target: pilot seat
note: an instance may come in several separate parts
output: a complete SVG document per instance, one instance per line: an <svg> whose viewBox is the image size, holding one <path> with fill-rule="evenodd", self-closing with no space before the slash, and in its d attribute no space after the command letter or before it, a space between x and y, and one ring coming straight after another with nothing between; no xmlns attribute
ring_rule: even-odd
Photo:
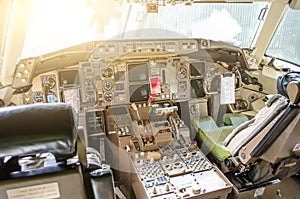
<svg viewBox="0 0 300 199"><path fill-rule="evenodd" d="M5 107L0 109L0 133L1 137L0 144L0 194L3 199L29 198L34 199L48 199L52 198L73 199L115 199L112 173L110 168L101 163L101 158L95 150L85 147L84 142L79 134L83 132L77 125L76 115L70 105L63 103L54 103L52 104L39 104Z"/></svg>
<svg viewBox="0 0 300 199"><path fill-rule="evenodd" d="M249 120L243 120L238 114L237 118L231 117L234 121L228 126L218 127L215 122L210 116L193 120L193 126L198 133L197 140L202 143L212 156L213 161L218 164L229 179L237 180L238 188L244 189L275 180L280 180L298 173L300 168L300 136L299 132L300 126L300 115L299 111L300 95L300 73L295 72L291 72L279 77L277 81L277 86L278 94L272 95L267 102L265 107L258 112L255 117ZM228 121L228 118L224 117L224 121ZM234 125L239 122L239 125Z"/></svg>

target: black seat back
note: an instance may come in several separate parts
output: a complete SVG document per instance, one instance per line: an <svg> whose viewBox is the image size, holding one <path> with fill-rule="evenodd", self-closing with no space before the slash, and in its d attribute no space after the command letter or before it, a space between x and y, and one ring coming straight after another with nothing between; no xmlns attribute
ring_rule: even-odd
<svg viewBox="0 0 300 199"><path fill-rule="evenodd" d="M34 155L38 153L44 153L48 152L53 153L58 160L66 159L75 155L76 153L77 125L74 123L76 122L75 115L71 106L63 103L58 103L54 104L36 104L1 108L0 111L0 159L6 156L21 156Z"/></svg>

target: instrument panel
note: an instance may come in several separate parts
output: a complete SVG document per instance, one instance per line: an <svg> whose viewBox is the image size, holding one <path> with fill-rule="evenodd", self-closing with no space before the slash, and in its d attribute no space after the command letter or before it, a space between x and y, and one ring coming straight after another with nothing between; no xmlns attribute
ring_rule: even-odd
<svg viewBox="0 0 300 199"><path fill-rule="evenodd" d="M25 79L20 79L17 75L13 85L21 91L28 88L29 85L34 85L28 90L26 95L22 94L22 100L24 104L30 103L61 102L66 101L64 93L71 89L76 89L78 93L79 107L96 106L103 109L107 106L137 102L148 102L164 100L170 100L178 102L183 101L187 101L196 98L206 98L206 87L209 88L209 84L215 75L221 74L222 66L217 63L221 62L231 65L238 63L242 66L246 64L241 57L244 57L238 48L228 47L224 44L208 40L198 39L168 39L166 40L148 40L142 41L138 40L128 41L101 41L92 43L83 48L91 49L92 44L94 47L87 59L83 60L75 65L65 65L63 68L59 60L60 55L52 58L57 60L59 66L56 70L54 65L48 66L47 60L43 60L43 57L22 61L18 64L20 69L26 68L31 76L29 76ZM52 73L49 84L56 84L51 86L51 91L55 92L47 99L43 88L35 89L37 84L42 86L48 77L44 81L41 76L47 75L48 73ZM38 71L46 71L43 67L44 62L52 71L45 73L38 73ZM230 53L226 53L226 48L230 49ZM32 72L30 68L35 68L36 72ZM24 89L20 87L23 83L25 85ZM38 74L36 77L31 74ZM30 60L31 65L28 64ZM41 65L38 67L34 65Z"/></svg>
<svg viewBox="0 0 300 199"><path fill-rule="evenodd" d="M170 100L175 101L183 101L195 98L204 98L206 95L204 91L204 83L206 76L206 62L201 61L190 63L184 58L178 57L171 57L166 59L157 59L152 60L138 59L127 61L120 60L109 64L103 63L96 67L92 63L86 62L80 64L79 68L62 69L54 72L49 75L42 75L34 79L34 85L39 85L32 87L32 99L28 103L51 103L61 101L65 101L65 97L64 93L71 89L79 90L80 96L80 105L83 106L98 104L102 107L114 105L127 104L137 102L143 102L150 103L154 101Z"/></svg>

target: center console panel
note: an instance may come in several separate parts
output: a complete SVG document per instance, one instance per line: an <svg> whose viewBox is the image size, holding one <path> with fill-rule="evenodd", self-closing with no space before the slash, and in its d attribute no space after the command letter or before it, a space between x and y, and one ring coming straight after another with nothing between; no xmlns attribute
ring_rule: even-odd
<svg viewBox="0 0 300 199"><path fill-rule="evenodd" d="M182 144L179 142L174 142L167 146L161 147L157 150L153 152L142 152L131 155L131 159L135 170L133 188L136 198L150 198L161 199L166 198L170 199L189 198L227 198L228 193L230 193L232 189L232 185L214 165L210 163L203 153L199 149L196 144Z"/></svg>

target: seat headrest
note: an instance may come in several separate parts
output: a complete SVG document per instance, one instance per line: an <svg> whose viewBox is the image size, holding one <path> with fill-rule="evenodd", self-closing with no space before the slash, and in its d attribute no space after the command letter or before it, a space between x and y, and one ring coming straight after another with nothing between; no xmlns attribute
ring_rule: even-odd
<svg viewBox="0 0 300 199"><path fill-rule="evenodd" d="M300 72L293 71L282 75L278 77L277 82L277 87L278 93L290 99L291 100L293 99L293 101L296 100L297 97L295 97L300 95L300 90L295 88L297 88L297 86L295 85L300 84ZM292 83L289 90L288 92L288 88L287 88L290 83ZM295 104L299 102L293 102L291 101L291 102ZM296 89L292 91L291 88ZM297 100L299 100L298 98Z"/></svg>
<svg viewBox="0 0 300 199"><path fill-rule="evenodd" d="M53 104L37 104L0 108L0 158L7 156L21 156L34 155L38 153L53 153L57 159L65 159L75 155L76 151L77 127L74 111L70 105L63 103L55 103Z"/></svg>
<svg viewBox="0 0 300 199"><path fill-rule="evenodd" d="M289 84L287 86L287 93L289 97L291 103L296 104L298 104L300 100L300 82L296 81L291 81L293 82L289 82Z"/></svg>

